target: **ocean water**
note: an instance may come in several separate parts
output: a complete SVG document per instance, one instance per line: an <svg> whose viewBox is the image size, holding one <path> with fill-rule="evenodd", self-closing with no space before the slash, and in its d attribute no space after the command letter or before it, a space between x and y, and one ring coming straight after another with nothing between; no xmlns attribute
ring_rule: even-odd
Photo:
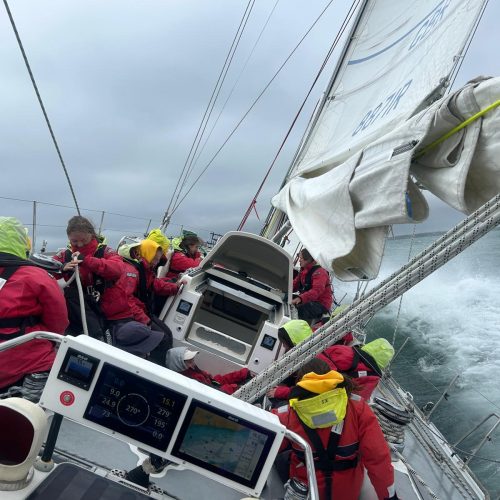
<svg viewBox="0 0 500 500"><path fill-rule="evenodd" d="M392 342L394 335L396 352L408 337L408 342L393 363L392 372L395 379L412 394L419 407L430 401L436 402L456 374L460 379L448 390L449 397L442 401L431 416L431 420L453 444L491 413L500 414L500 231L495 229L404 295L401 303L397 300L378 313L367 325L368 340L383 336ZM490 493L492 499L500 498L500 426L470 463L470 467ZM388 240L379 280L383 279L407 262L410 248L412 257L434 241L435 237L417 237L413 239ZM468 452L476 447L495 422L493 417L468 439L458 447ZM345 284L338 283L336 296L345 291L349 291Z"/></svg>

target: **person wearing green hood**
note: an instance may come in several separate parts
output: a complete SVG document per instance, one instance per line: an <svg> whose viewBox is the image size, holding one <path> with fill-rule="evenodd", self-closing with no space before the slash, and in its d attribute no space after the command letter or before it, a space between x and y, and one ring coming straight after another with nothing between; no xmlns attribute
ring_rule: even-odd
<svg viewBox="0 0 500 500"><path fill-rule="evenodd" d="M328 363L331 369L351 377L357 385L355 393L364 399L369 400L380 379L383 370L388 366L394 355L394 348L386 339L380 338L372 341L363 346L357 346L335 345L328 347L316 357ZM308 338L313 332L306 320L291 320L278 330L278 337L287 351ZM284 400L288 398L291 390L290 386L285 384L271 389L267 392L268 397L280 400Z"/></svg>
<svg viewBox="0 0 500 500"><path fill-rule="evenodd" d="M69 322L64 297L55 279L44 270L37 267L25 258L29 245L29 241L25 229L17 219L10 217L0 217L0 342L16 338L33 331L46 331L63 334ZM21 385L24 377L31 374L50 370L55 358L54 344L47 340L37 339L0 353L0 390L13 385Z"/></svg>

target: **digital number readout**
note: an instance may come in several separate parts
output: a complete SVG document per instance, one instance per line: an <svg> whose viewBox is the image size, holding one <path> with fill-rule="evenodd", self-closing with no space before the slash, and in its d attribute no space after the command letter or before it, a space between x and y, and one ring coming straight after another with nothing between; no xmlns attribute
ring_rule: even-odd
<svg viewBox="0 0 500 500"><path fill-rule="evenodd" d="M105 363L103 367L84 415L86 419L157 449L165 451L179 418L187 398L182 394L121 369Z"/></svg>

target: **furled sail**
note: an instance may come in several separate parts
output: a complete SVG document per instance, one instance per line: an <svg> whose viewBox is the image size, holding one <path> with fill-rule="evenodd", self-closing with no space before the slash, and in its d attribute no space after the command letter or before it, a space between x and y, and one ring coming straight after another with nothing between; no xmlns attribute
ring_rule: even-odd
<svg viewBox="0 0 500 500"><path fill-rule="evenodd" d="M427 106L439 96L484 5L484 1L456 0L409 2L374 1L366 3L327 96L296 159L289 181L273 200L273 205L286 213L296 235L321 265L333 269L340 279L371 279L378 274L388 227L392 224L423 221L428 215L427 202L411 178L410 174L452 206L468 214L500 190L498 157L500 152L498 107L434 148L417 157L415 153L456 126L483 110L500 98L500 81L496 79L475 82L453 95Z"/></svg>

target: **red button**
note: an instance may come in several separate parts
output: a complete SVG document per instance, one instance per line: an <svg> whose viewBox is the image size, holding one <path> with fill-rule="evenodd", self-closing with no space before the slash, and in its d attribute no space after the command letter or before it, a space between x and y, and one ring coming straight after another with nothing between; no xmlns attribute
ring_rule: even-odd
<svg viewBox="0 0 500 500"><path fill-rule="evenodd" d="M60 395L60 402L65 406L69 406L73 404L75 400L75 398L74 394L70 391L63 391Z"/></svg>

